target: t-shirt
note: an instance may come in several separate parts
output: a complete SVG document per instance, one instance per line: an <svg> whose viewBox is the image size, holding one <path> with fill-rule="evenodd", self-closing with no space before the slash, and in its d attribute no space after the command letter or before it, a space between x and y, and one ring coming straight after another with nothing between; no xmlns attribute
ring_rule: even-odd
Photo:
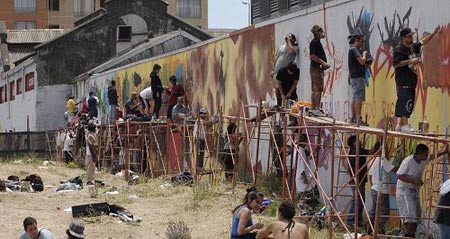
<svg viewBox="0 0 450 239"><path fill-rule="evenodd" d="M384 194L389 194L390 189L389 180L389 172L393 169L393 165L385 159L381 160L381 157L376 157L372 163L372 165L369 171L369 175L373 176L372 177L372 186L371 188L376 191L382 190L380 191ZM381 161L381 169L380 166L380 159Z"/></svg>
<svg viewBox="0 0 450 239"><path fill-rule="evenodd" d="M423 173L425 169L426 164L432 160L429 158L424 161L417 161L414 157L414 155L411 155L403 160L397 172L397 177L402 175L407 176L411 178L422 179ZM411 183L408 183L398 179L396 188L397 190L397 195L402 195L417 194L420 188L419 186L416 186Z"/></svg>
<svg viewBox="0 0 450 239"><path fill-rule="evenodd" d="M281 82L283 94L287 94L291 88L293 84L295 84L299 79L299 70L296 70L291 76L288 72L287 67L280 69L277 74L277 80ZM297 98L296 89L296 85L295 88L292 94L292 98Z"/></svg>
<svg viewBox="0 0 450 239"><path fill-rule="evenodd" d="M66 106L68 114L69 113L74 113L75 111L76 106L76 102L72 99L69 99L67 102Z"/></svg>
<svg viewBox="0 0 450 239"><path fill-rule="evenodd" d="M363 165L366 163L366 156L361 156L364 155L368 155L368 150L364 149L365 148L360 148L359 153L359 173L358 177L360 185L364 185L367 181L367 165ZM356 168L356 156L349 156L350 165L354 174L356 174L357 173ZM350 155L356 155L356 147L350 147L349 154Z"/></svg>
<svg viewBox="0 0 450 239"><path fill-rule="evenodd" d="M308 163L309 168L313 171L314 171L314 167L310 164L304 149L300 146L294 153L293 158L294 156L294 163L296 159L297 161L298 159L297 164L296 179L296 186L297 192L304 192L311 189L316 185L314 180L312 180L312 176L309 170L305 161L309 162ZM302 179L302 172L304 172L306 176L307 184L304 183Z"/></svg>
<svg viewBox="0 0 450 239"><path fill-rule="evenodd" d="M360 64L358 60L356 60L360 57L362 57L361 50L355 47L351 47L349 50L348 55L348 65L351 79L352 78L361 78L365 76L365 66Z"/></svg>
<svg viewBox="0 0 450 239"><path fill-rule="evenodd" d="M48 229L42 228L43 229L39 229L39 235L37 239L56 239L55 237ZM19 239L33 239L25 232L24 232L20 235Z"/></svg>
<svg viewBox="0 0 450 239"><path fill-rule="evenodd" d="M172 110L172 119L173 123L183 123L183 121L184 119L180 117L179 113L186 114L187 112L187 108L183 105L175 105Z"/></svg>
<svg viewBox="0 0 450 239"><path fill-rule="evenodd" d="M294 51L290 52L289 50L289 46L286 44L282 44L278 49L276 55L276 61L274 71L274 73L276 73L281 69L285 67L287 67L288 64L295 61L296 57L298 54L299 50L298 46L293 46Z"/></svg>
<svg viewBox="0 0 450 239"><path fill-rule="evenodd" d="M395 68L395 78L397 86L406 86L415 88L417 84L417 76L414 66L410 65L404 66ZM420 53L420 48L421 50L422 43L418 42L414 42L411 46L411 48L406 47L402 43L394 49L393 57L394 59L394 66L398 64L402 61L407 60L414 58L416 54Z"/></svg>
<svg viewBox="0 0 450 239"><path fill-rule="evenodd" d="M177 104L177 98L185 95L185 93L184 88L179 84L175 84L177 85L172 86L169 91L170 91L170 95L168 101L168 105L169 107L173 106Z"/></svg>
<svg viewBox="0 0 450 239"><path fill-rule="evenodd" d="M148 87L146 88L140 92L140 95L143 99L150 100L152 99L152 88L150 87Z"/></svg>
<svg viewBox="0 0 450 239"><path fill-rule="evenodd" d="M309 49L310 53L310 57L311 55L315 55L322 60L326 62L327 62L327 60L325 52L322 44L320 40L320 38L314 38L310 43ZM321 68L321 64L311 60L311 65L309 66L316 68Z"/></svg>
<svg viewBox="0 0 450 239"><path fill-rule="evenodd" d="M69 135L67 132L66 137L64 144L64 149L62 150L66 151L70 151L72 150L71 148L73 144L73 140Z"/></svg>
<svg viewBox="0 0 450 239"><path fill-rule="evenodd" d="M450 209L437 207L436 209L435 218L435 222L441 224L447 225L450 226ZM438 205L443 206L449 207L450 205L450 192L447 192L443 194L442 195L443 189L441 185L440 194L441 195L440 197ZM449 179L443 184L450 182L450 179Z"/></svg>
<svg viewBox="0 0 450 239"><path fill-rule="evenodd" d="M118 97L116 88L114 86L110 86L109 85L107 94L108 96L108 101L110 105L118 105Z"/></svg>

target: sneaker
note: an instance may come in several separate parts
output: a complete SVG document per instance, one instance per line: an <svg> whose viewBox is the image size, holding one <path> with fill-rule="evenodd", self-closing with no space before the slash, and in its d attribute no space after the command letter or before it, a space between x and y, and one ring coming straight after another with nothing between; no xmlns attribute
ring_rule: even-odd
<svg viewBox="0 0 450 239"><path fill-rule="evenodd" d="M408 124L403 126L402 126L400 131L404 133L415 133L416 131L416 130L412 128L410 124Z"/></svg>
<svg viewBox="0 0 450 239"><path fill-rule="evenodd" d="M318 117L326 117L326 115L320 110L315 109L310 111L311 112L313 116Z"/></svg>
<svg viewBox="0 0 450 239"><path fill-rule="evenodd" d="M395 129L395 131L400 132L401 132L401 128L403 128L399 125L397 125Z"/></svg>

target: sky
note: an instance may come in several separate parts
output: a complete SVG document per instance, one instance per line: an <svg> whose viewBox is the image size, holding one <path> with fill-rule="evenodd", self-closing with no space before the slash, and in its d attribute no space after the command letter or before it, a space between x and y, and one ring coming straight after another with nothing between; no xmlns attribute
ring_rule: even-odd
<svg viewBox="0 0 450 239"><path fill-rule="evenodd" d="M235 29L243 28L249 25L249 20L248 15L249 9L249 5L245 5L241 2L250 2L250 0L209 0L208 2L209 20L208 24L210 28Z"/></svg>

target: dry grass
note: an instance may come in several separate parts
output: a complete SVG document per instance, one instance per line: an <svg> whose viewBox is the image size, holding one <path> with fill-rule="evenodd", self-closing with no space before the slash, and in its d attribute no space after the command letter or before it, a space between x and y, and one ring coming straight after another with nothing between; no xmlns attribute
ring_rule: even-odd
<svg viewBox="0 0 450 239"><path fill-rule="evenodd" d="M179 230L189 228L193 239L229 238L229 233L231 226L231 210L240 203L245 191L244 187L235 188L237 193L230 192L229 185L219 185L212 187L205 182L193 187L183 186L177 186L161 188L161 186L169 182L168 178L161 178L146 180L141 180L135 185L128 185L122 178L101 172L96 172L96 179L104 180L107 185L98 189L98 196L92 199L88 187L76 192L64 193L55 192L59 181L86 174L84 170L77 168L68 168L60 163L48 165L48 169L39 168L42 163L33 159L28 162L22 160L22 164L15 164L11 161L0 163L0 178L5 179L10 175L16 175L22 178L28 174L37 173L43 178L45 190L39 193L24 193L20 192L0 193L0 223L0 238L16 238L23 231L22 222L25 217L32 216L36 218L40 227L49 228L57 238L64 238L65 230L73 219L70 213L62 211L71 206L105 201L111 204L118 204L127 208L137 217L142 217L143 221L139 223L125 223L116 218L108 216L102 216L83 219L86 225L86 233L89 238L153 238L151 239L166 238L166 234L170 221L186 223ZM312 238L327 238L327 230L319 232L312 231ZM274 217L257 216L253 219L266 223L274 219ZM118 191L119 195L107 195L106 191Z"/></svg>

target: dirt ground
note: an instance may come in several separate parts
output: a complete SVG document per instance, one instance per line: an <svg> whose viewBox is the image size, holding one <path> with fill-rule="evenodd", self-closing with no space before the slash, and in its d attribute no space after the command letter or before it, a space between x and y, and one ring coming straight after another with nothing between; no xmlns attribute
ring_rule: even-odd
<svg viewBox="0 0 450 239"><path fill-rule="evenodd" d="M96 179L106 181L106 186L98 189L98 198L92 198L87 187L75 192L60 193L56 192L56 187L61 180L65 180L86 173L81 169L70 169L61 163L50 163L46 168L42 168L42 161L34 160L28 163L26 158L18 162L11 161L0 163L0 179L5 179L10 175L16 175L23 179L28 174L37 173L42 177L45 187L44 192L32 193L22 192L0 193L0 238L17 238L23 231L22 221L25 217L30 216L37 218L39 228L43 227L51 230L57 238L65 238L65 230L72 221L72 214L63 210L72 206L98 202L116 203L129 209L134 215L143 219L141 223L125 223L114 217L106 216L83 218L86 227L85 232L89 238L167 238L165 234L169 220L184 221L191 230L193 239L229 238L229 233L231 226L231 210L240 203L245 191L244 187L236 187L236 193L232 193L230 185L222 184L212 188L204 185L195 189L185 186L176 186L162 189L161 185L170 182L169 178L158 178L130 186L120 177L115 176L102 172L96 172ZM266 217L258 216L253 220L265 222L275 219ZM117 190L119 195L108 195L105 191ZM320 234L312 237L320 238ZM130 198L130 195L138 196Z"/></svg>

